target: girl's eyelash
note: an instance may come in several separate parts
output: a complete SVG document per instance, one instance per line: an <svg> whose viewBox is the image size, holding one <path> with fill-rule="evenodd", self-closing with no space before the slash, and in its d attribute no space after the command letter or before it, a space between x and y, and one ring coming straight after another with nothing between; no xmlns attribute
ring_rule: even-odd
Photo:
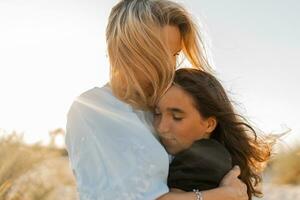
<svg viewBox="0 0 300 200"><path fill-rule="evenodd" d="M172 118L176 121L180 121L184 118L178 117L172 116L174 117Z"/></svg>

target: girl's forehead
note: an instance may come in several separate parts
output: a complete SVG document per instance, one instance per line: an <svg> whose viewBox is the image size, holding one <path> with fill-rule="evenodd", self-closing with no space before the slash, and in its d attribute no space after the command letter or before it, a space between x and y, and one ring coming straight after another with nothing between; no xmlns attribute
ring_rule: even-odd
<svg viewBox="0 0 300 200"><path fill-rule="evenodd" d="M170 107L182 107L187 108L191 106L193 106L194 102L192 97L186 92L181 88L175 85L172 85L168 90L162 97L159 101L157 106L161 109L166 109Z"/></svg>

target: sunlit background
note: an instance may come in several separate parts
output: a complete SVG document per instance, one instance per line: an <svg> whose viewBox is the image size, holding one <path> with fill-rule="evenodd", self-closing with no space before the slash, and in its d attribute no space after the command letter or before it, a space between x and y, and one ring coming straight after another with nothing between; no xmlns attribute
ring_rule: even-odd
<svg viewBox="0 0 300 200"><path fill-rule="evenodd" d="M110 8L118 1L98 0L89 0L85 1L73 0L0 0L0 121L1 135L12 131L23 132L25 141L31 143L39 141L48 142L48 132L57 128L65 128L66 114L74 98L81 93L88 89L105 84L108 80L108 63L105 44L105 28ZM280 133L290 128L291 132L283 138L283 142L289 145L299 142L300 130L299 116L300 110L300 96L299 92L300 80L300 22L300 2L295 0L280 1L264 0L240 1L226 0L222 1L210 0L180 0L201 23L201 28L208 42L216 70L220 78L234 99L240 104L239 109L259 128L266 132Z"/></svg>

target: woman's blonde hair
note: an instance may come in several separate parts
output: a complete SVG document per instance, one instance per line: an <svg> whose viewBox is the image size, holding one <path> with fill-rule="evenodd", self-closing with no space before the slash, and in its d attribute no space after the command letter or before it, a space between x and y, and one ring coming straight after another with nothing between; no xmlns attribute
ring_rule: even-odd
<svg viewBox="0 0 300 200"><path fill-rule="evenodd" d="M142 109L148 109L154 106L158 99L166 90L171 85L175 71L175 67L172 61L172 58L164 42L162 34L162 29L165 25L178 26L182 39L182 51L194 68L205 70L210 68L207 60L203 43L190 14L179 4L168 0L122 0L112 8L109 19L106 31L106 36L110 66L110 83L113 92L118 98L134 107Z"/></svg>

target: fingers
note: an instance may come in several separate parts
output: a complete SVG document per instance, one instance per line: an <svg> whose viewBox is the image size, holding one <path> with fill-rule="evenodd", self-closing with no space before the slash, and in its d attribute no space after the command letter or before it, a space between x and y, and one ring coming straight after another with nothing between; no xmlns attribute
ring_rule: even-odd
<svg viewBox="0 0 300 200"><path fill-rule="evenodd" d="M224 179L231 180L237 178L238 178L239 174L240 176L241 171L239 166L237 165L236 165L225 175Z"/></svg>
<svg viewBox="0 0 300 200"><path fill-rule="evenodd" d="M247 192L247 186L243 181L239 180L238 179L240 187L243 192Z"/></svg>
<svg viewBox="0 0 300 200"><path fill-rule="evenodd" d="M247 187L247 185L245 183L238 179L239 183L239 193L240 199L247 200L248 200Z"/></svg>
<svg viewBox="0 0 300 200"><path fill-rule="evenodd" d="M230 172L229 172L231 176L236 177L238 177L241 173L240 167L237 165L236 164Z"/></svg>
<svg viewBox="0 0 300 200"><path fill-rule="evenodd" d="M247 193L247 185L243 182L241 180L242 184L242 190L245 192L243 193Z"/></svg>
<svg viewBox="0 0 300 200"><path fill-rule="evenodd" d="M223 178L220 184L220 186L233 185L235 184L233 183L238 183L235 181L239 180L238 176L239 176L241 172L240 167L236 165L236 166L233 167Z"/></svg>

